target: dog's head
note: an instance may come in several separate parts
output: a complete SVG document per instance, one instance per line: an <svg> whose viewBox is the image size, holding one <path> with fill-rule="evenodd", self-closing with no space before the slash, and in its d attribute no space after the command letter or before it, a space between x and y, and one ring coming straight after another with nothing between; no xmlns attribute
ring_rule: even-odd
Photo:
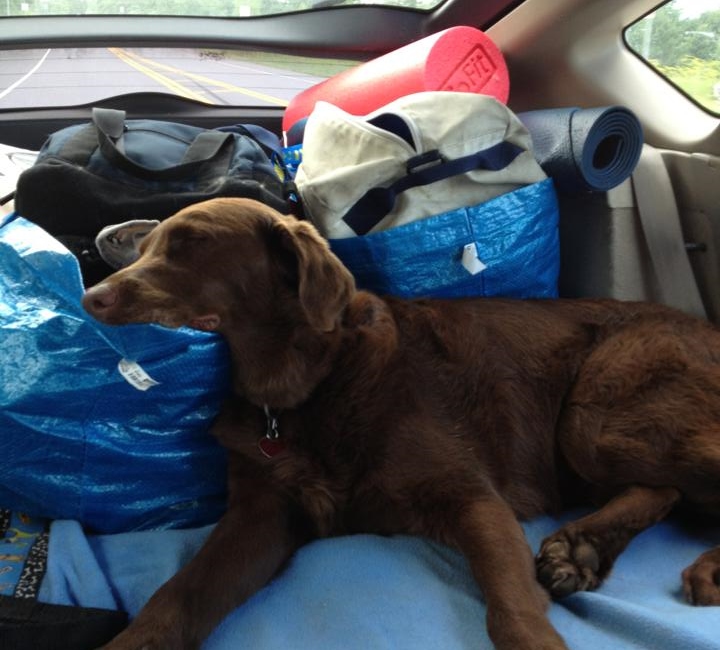
<svg viewBox="0 0 720 650"><path fill-rule="evenodd" d="M171 327L186 325L203 330L216 330L228 336L247 327L269 327L279 320L287 319L289 323L308 326L319 332L332 331L355 290L352 276L331 252L326 242L310 224L282 215L266 205L250 199L222 198L198 203L183 209L157 226L140 243L140 259L88 290L83 298L83 306L95 318L107 324L156 323Z"/></svg>
<svg viewBox="0 0 720 650"><path fill-rule="evenodd" d="M221 333L231 346L236 390L255 403L285 408L302 402L330 369L333 355L342 337L340 324L343 313L355 294L354 280L312 225L282 214L252 199L213 199L187 207L161 223L141 241L139 259L88 290L83 298L84 308L99 321L109 324L156 323L170 327L188 326Z"/></svg>

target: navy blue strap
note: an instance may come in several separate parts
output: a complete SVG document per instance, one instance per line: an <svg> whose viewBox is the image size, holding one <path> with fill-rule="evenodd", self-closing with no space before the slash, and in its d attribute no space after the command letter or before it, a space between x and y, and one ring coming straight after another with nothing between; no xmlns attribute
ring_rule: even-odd
<svg viewBox="0 0 720 650"><path fill-rule="evenodd" d="M368 190L343 217L343 221L358 235L364 235L380 222L394 207L397 195L411 188L429 184L478 169L497 171L505 168L524 150L519 146L503 141L487 149L463 157L448 161L436 150L424 153L410 159L407 164L407 175L399 179L388 187L378 187Z"/></svg>

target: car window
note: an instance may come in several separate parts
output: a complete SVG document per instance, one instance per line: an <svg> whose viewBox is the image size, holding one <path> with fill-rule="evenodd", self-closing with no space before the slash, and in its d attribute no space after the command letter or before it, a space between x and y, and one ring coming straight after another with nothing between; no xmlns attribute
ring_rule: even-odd
<svg viewBox="0 0 720 650"><path fill-rule="evenodd" d="M112 47L102 48L67 47L2 51L0 70L0 108L83 105L130 92L164 92L208 104L244 106L285 106L292 97L302 90L357 63L353 61L322 59L252 51L193 49Z"/></svg>
<svg viewBox="0 0 720 650"><path fill-rule="evenodd" d="M357 63L350 61L235 49L220 50L167 47L125 47L57 47L0 51L0 110L37 107L75 106L96 102L122 94L140 92L163 92L208 104L250 107L265 106L285 106L298 92ZM0 22L5 18L68 20L75 16L182 17L218 20L251 21L256 17L342 6L385 5L420 11L429 10L444 0L206 0L202 3L195 0L0 0Z"/></svg>
<svg viewBox="0 0 720 650"><path fill-rule="evenodd" d="M720 114L720 0L674 0L665 4L628 28L625 33L627 45L653 68L708 111Z"/></svg>

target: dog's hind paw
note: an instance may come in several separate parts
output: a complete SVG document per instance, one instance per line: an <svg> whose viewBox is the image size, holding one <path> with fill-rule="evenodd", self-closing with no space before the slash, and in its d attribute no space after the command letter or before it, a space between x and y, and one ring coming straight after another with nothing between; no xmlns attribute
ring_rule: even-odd
<svg viewBox="0 0 720 650"><path fill-rule="evenodd" d="M693 564L684 570L682 574L683 588L686 598L692 605L709 606L720 606L720 547L716 547L700 556Z"/></svg>
<svg viewBox="0 0 720 650"><path fill-rule="evenodd" d="M591 590L597 587L601 581L598 575L600 563L599 557L595 547L580 534L571 535L568 531L561 530L545 540L536 558L537 577L539 581L550 593L553 597L560 598L577 591Z"/></svg>

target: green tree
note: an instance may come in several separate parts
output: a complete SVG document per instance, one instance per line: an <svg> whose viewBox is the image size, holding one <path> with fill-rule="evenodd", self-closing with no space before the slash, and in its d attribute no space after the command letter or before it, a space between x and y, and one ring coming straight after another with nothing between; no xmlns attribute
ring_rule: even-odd
<svg viewBox="0 0 720 650"><path fill-rule="evenodd" d="M705 36L705 43L708 48L706 56L695 55L712 60L720 60L720 10L705 13L696 19L695 31Z"/></svg>
<svg viewBox="0 0 720 650"><path fill-rule="evenodd" d="M628 45L643 57L664 66L678 66L687 56L705 60L713 60L718 58L718 43L720 39L720 11L707 12L696 18L685 18L679 8L679 2L669 2L628 29L626 33Z"/></svg>
<svg viewBox="0 0 720 650"><path fill-rule="evenodd" d="M686 21L682 19L680 12L672 2L665 5L645 19L650 34L644 34L643 44L646 48L649 39L649 50L646 58L653 59L664 65L675 65L679 63L686 52L685 43Z"/></svg>

